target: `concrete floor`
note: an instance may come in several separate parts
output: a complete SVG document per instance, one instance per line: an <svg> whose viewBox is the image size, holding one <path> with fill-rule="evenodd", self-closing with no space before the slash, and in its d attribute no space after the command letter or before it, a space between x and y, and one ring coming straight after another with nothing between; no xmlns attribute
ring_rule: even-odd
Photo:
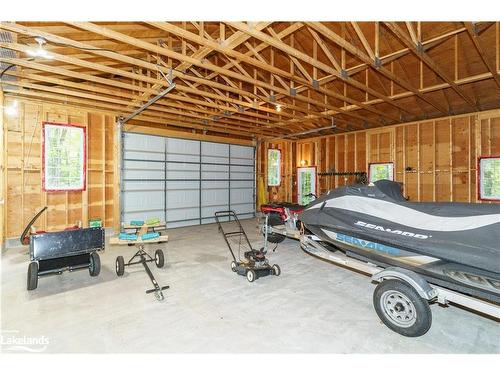
<svg viewBox="0 0 500 375"><path fill-rule="evenodd" d="M97 278L90 278L86 270L39 279L38 290L26 292L27 250L23 248L8 249L2 255L1 316L2 332L15 331L17 336L37 337L43 335L48 338L47 352L247 352L394 353L500 353L500 323L455 307L444 308L432 305L433 325L424 337L406 338L392 332L381 323L372 306L373 286L368 277L335 266L310 256L300 250L297 242L286 239L270 257L271 262L281 265L282 275L262 278L251 284L230 271L230 256L225 244L215 225L168 230L171 240L166 245L166 266L161 270L152 268L159 282L170 285L165 302L157 302L152 294L143 293L152 285L140 265L127 269L123 278L116 277L114 262L117 255L131 256L135 248L110 246L101 254L102 272ZM254 244L262 243L254 220L246 220L244 224Z"/></svg>

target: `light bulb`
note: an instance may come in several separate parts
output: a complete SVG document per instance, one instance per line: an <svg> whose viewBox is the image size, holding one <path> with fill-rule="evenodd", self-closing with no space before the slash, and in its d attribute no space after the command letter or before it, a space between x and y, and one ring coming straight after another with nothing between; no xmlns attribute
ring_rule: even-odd
<svg viewBox="0 0 500 375"><path fill-rule="evenodd" d="M11 105L4 107L5 114L9 116L14 116L17 114L18 110L17 100L14 100Z"/></svg>
<svg viewBox="0 0 500 375"><path fill-rule="evenodd" d="M278 104L277 106L276 104L276 108L277 112L281 112L282 107L280 107L282 106Z"/></svg>

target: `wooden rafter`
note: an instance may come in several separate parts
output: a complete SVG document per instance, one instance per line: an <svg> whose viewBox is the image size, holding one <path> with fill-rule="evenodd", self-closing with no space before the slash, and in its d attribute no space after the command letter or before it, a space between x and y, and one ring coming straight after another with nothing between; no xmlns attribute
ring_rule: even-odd
<svg viewBox="0 0 500 375"><path fill-rule="evenodd" d="M449 84L452 89L465 101L472 107L476 110L480 110L479 109L478 105L464 93L462 89L452 81L434 61L422 49L411 40L395 22L384 22L385 26L408 48L445 82Z"/></svg>
<svg viewBox="0 0 500 375"><path fill-rule="evenodd" d="M481 59L489 71L492 75L495 82L500 89L500 78L494 64L493 64L486 58L486 54L478 39L480 37L474 31L474 25L470 22L463 22L466 28L469 36L475 47Z"/></svg>
<svg viewBox="0 0 500 375"><path fill-rule="evenodd" d="M329 29L324 25L318 22L312 22L308 24L329 39L358 58L365 63L372 66L379 72L402 87L410 91L424 101L431 105L442 113L446 113L444 109L441 106L426 98L418 89L414 88L411 84L397 76L389 70L379 64L373 59L372 59L362 51L334 32Z"/></svg>

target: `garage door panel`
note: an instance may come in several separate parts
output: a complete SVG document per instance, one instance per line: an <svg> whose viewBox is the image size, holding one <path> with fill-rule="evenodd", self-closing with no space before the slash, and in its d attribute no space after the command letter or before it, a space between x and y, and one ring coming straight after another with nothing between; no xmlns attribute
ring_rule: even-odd
<svg viewBox="0 0 500 375"><path fill-rule="evenodd" d="M181 180L177 181L170 180L166 182L167 190L167 191L182 190L199 190L199 185L200 187L199 181L185 181Z"/></svg>
<svg viewBox="0 0 500 375"><path fill-rule="evenodd" d="M159 137L144 135L125 133L123 156L123 198L124 203L122 216L125 220L158 217L166 220L168 228L214 222L213 216L216 211L233 209L240 213L245 213L245 217L253 217L254 205L254 147ZM250 211L250 216L246 215Z"/></svg>
<svg viewBox="0 0 500 375"><path fill-rule="evenodd" d="M202 218L213 218L216 211L225 211L229 210L229 206L227 204L225 205L215 205L208 207L202 207Z"/></svg>
<svg viewBox="0 0 500 375"><path fill-rule="evenodd" d="M232 189L230 195L231 193L231 197L230 199L232 206L233 204L244 203L252 203L254 199L251 199L253 195L253 188L242 188L238 189Z"/></svg>
<svg viewBox="0 0 500 375"><path fill-rule="evenodd" d="M132 133L124 133L124 139L123 146L125 151L130 150L140 151L147 152L156 152L163 153L165 148L165 137L147 135Z"/></svg>
<svg viewBox="0 0 500 375"><path fill-rule="evenodd" d="M199 198L200 196L199 189L194 189L190 190L184 189L186 190L167 190L166 194L167 200L167 209L190 207L199 207Z"/></svg>
<svg viewBox="0 0 500 375"><path fill-rule="evenodd" d="M229 188L229 181L202 181L201 184L202 190L211 189L220 189Z"/></svg>
<svg viewBox="0 0 500 375"><path fill-rule="evenodd" d="M198 141L181 139L171 138L166 138L167 152L169 155L170 153L177 154L194 154L199 155L200 151L200 142Z"/></svg>
<svg viewBox="0 0 500 375"><path fill-rule="evenodd" d="M171 223L179 221L198 220L199 224L199 207L192 207L190 208L167 208L167 223Z"/></svg>
<svg viewBox="0 0 500 375"><path fill-rule="evenodd" d="M246 203L244 204L231 204L231 209L235 211L238 214L247 214L249 213L253 215L253 203Z"/></svg>
<svg viewBox="0 0 500 375"><path fill-rule="evenodd" d="M159 191L148 191L146 195L143 191L127 191L123 192L123 198L124 204L127 209L127 212L134 212L156 210L164 210L164 198L163 191L161 190Z"/></svg>
<svg viewBox="0 0 500 375"><path fill-rule="evenodd" d="M170 170L171 171L167 171L167 180L198 180L200 175L198 171L194 171Z"/></svg>
<svg viewBox="0 0 500 375"><path fill-rule="evenodd" d="M215 204L227 204L229 195L229 189L212 189L208 190L202 190L202 206L207 206Z"/></svg>

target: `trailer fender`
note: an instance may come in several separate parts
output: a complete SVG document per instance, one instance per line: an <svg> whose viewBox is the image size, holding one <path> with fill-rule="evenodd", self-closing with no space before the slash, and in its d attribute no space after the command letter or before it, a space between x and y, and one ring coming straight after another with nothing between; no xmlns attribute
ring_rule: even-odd
<svg viewBox="0 0 500 375"><path fill-rule="evenodd" d="M398 267L388 267L382 271L372 275L372 280L376 282L380 282L384 280L391 279L397 279L405 282L412 286L417 292L421 297L427 300L431 300L438 296L438 291L430 286L430 285L423 277L412 271Z"/></svg>

